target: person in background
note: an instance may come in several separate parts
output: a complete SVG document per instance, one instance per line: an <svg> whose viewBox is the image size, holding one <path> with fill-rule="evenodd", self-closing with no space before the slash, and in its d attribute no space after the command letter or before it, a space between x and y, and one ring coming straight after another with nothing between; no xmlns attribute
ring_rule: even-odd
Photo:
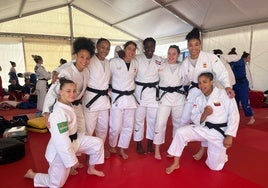
<svg viewBox="0 0 268 188"><path fill-rule="evenodd" d="M24 88L19 84L17 83L16 79L11 79L11 83L8 87L8 91L9 95L8 100L17 101L21 101L23 98L25 94L24 92Z"/></svg>
<svg viewBox="0 0 268 188"><path fill-rule="evenodd" d="M43 58L41 56L37 55L32 55L32 57L34 60L36 64L34 70L37 78L36 89L35 91L37 96L37 116L39 116L42 114L43 106L45 98L47 91L47 81L51 79L51 73L47 71L46 70L44 66L42 66L43 62Z"/></svg>
<svg viewBox="0 0 268 188"><path fill-rule="evenodd" d="M124 58L115 58L111 59L110 63L111 77L112 90L111 99L110 120L109 138L110 152L112 153L116 153L116 148L117 144L120 149L119 154L123 159L127 159L128 157L124 150L128 148L130 143L131 138L134 126L135 116L135 110L137 107L137 103L134 94L135 84L134 80L137 72L137 63L134 59L136 52L137 44L133 41L129 41L124 44Z"/></svg>
<svg viewBox="0 0 268 188"><path fill-rule="evenodd" d="M115 49L114 54L114 58L119 58L117 57L124 58L123 55L124 57L124 51L120 46L116 46Z"/></svg>
<svg viewBox="0 0 268 188"><path fill-rule="evenodd" d="M87 88L82 101L85 117L86 128L88 135L92 136L95 133L96 136L102 139L104 143L106 139L108 130L109 118L110 100L108 95L108 91L110 78L110 66L109 62L106 58L109 53L110 49L110 41L104 38L99 38L96 45L97 53L90 59L90 63L87 68L89 72L89 78L87 82ZM110 154L107 150L105 153L105 158L109 158Z"/></svg>
<svg viewBox="0 0 268 188"><path fill-rule="evenodd" d="M249 83L249 89L252 90L253 88L253 82L252 75L250 69L250 61L251 59L250 54L244 51L242 55L242 57L244 60L246 64L246 76Z"/></svg>
<svg viewBox="0 0 268 188"><path fill-rule="evenodd" d="M0 99L3 99L4 97L4 90L2 84L2 79L0 74ZM2 71L2 67L0 65L0 73Z"/></svg>
<svg viewBox="0 0 268 188"><path fill-rule="evenodd" d="M213 52L213 54L217 55L223 63L228 73L229 78L231 86L233 86L235 83L235 77L233 72L231 68L229 62L228 64L227 59L230 63L230 61L234 61L236 58L235 59L231 59L231 57L225 57L227 56L223 54L222 50L218 49L214 49ZM223 88L223 86L219 83L213 83L218 87Z"/></svg>
<svg viewBox="0 0 268 188"><path fill-rule="evenodd" d="M255 120L252 109L249 103L249 81L247 80L246 71L246 62L245 60L247 56L248 58L248 54L244 53L243 52L242 58L241 56L240 60L234 62L230 62L230 65L234 73L236 81L236 83L233 87L233 88L235 92L235 98L239 109L241 103L242 108L244 113L246 117L249 117L249 120L247 124L250 125L254 124ZM236 54L236 51L234 47L229 53L230 54Z"/></svg>
<svg viewBox="0 0 268 188"><path fill-rule="evenodd" d="M29 78L28 78L23 79L25 80L25 84L23 86L24 93L28 94L32 94L34 89L35 85L31 83Z"/></svg>
<svg viewBox="0 0 268 188"><path fill-rule="evenodd" d="M167 152L174 157L173 162L166 170L166 173L169 174L180 167L180 158L184 148L190 141L199 141L206 142L208 147L207 151L208 155L206 162L207 166L212 170L218 171L222 169L228 160L226 150L232 146L233 139L236 135L238 129L240 116L234 98L231 99L227 94L225 90L213 86L213 74L210 72L203 72L198 77L198 85L202 93L195 100L192 111L191 118L194 124L178 128L170 146Z"/></svg>
<svg viewBox="0 0 268 188"><path fill-rule="evenodd" d="M16 63L12 61L10 61L11 66L9 74L10 79L9 80L10 84L11 82L12 81L10 80L15 79L18 84L19 84L19 82L17 74L15 67L16 67Z"/></svg>
<svg viewBox="0 0 268 188"><path fill-rule="evenodd" d="M155 145L155 158L161 161L160 146L165 142L165 138L167 123L170 114L172 118L173 132L173 136L176 130L180 125L180 120L184 105L185 101L185 93L182 87L188 83L187 76L186 77L187 72L182 68L182 63L177 61L179 57L180 53L179 46L171 45L168 50L167 60L168 62L163 64L159 72L160 81L159 84L160 92L159 105L157 113L157 117L154 137L153 141Z"/></svg>
<svg viewBox="0 0 268 188"><path fill-rule="evenodd" d="M67 60L62 58L60 60L60 66L61 66L66 63L67 63Z"/></svg>
<svg viewBox="0 0 268 188"><path fill-rule="evenodd" d="M42 173L36 173L30 168L23 177L33 179L34 183L34 187L62 187L65 183L70 173L71 168L77 168L79 164L76 154L79 153L85 153L88 155L90 155L89 164L87 171L88 174L103 177L104 173L96 169L95 165L104 163L104 156L103 143L101 139L87 136L83 133L77 133L77 121L75 112L72 106L72 102L75 101L77 93L76 89L77 87L73 81L61 78L60 83L59 97L57 101L54 106L53 112L49 116L50 127L49 129L51 136L47 146L45 156L49 164L48 174Z"/></svg>
<svg viewBox="0 0 268 188"><path fill-rule="evenodd" d="M156 122L157 113L158 105L158 96L159 90L158 92L159 77L158 72L160 67L162 63L162 59L158 56L154 54L156 42L154 38L148 37L143 42L144 50L144 54L137 55L135 58L137 62L138 69L137 70L137 74L135 80L136 85L135 94L137 100L138 100L139 104L136 110L135 115L134 140L137 144L136 150L140 154L146 153L142 146L142 140L144 139L145 121L146 118L146 128L147 148L147 152L154 153L153 145L153 141Z"/></svg>

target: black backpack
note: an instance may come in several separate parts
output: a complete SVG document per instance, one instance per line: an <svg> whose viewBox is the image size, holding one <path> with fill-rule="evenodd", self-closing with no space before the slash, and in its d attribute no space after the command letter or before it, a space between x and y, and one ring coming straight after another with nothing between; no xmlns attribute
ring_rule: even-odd
<svg viewBox="0 0 268 188"><path fill-rule="evenodd" d="M0 135L3 135L4 131L8 128L11 128L11 124L9 120L6 119L2 116L0 116Z"/></svg>

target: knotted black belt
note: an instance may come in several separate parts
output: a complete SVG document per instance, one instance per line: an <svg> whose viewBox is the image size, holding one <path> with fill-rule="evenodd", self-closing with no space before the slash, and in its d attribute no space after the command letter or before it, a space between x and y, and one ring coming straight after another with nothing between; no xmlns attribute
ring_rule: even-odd
<svg viewBox="0 0 268 188"><path fill-rule="evenodd" d="M188 91L193 88L198 88L199 89L198 83L192 82L191 82L190 86L188 90Z"/></svg>
<svg viewBox="0 0 268 188"><path fill-rule="evenodd" d="M89 87L85 88L88 89L86 90L94 93L97 93L97 95L90 100L86 105L87 108L89 108L99 97L104 96L108 96L108 89L106 90L102 90L94 89Z"/></svg>
<svg viewBox="0 0 268 188"><path fill-rule="evenodd" d="M159 87L160 89L164 91L160 97L159 100L161 100L163 96L167 93L171 93L175 92L185 95L185 91L181 90L179 90L183 87L181 86L177 86L175 87Z"/></svg>
<svg viewBox="0 0 268 188"><path fill-rule="evenodd" d="M138 103L138 102L136 98L133 94L134 92L134 90L128 91L122 91L114 89L112 89L112 92L115 93L119 94L115 99L113 103L114 103L121 97L125 95L130 96L128 95L133 95L133 97L134 97L137 103Z"/></svg>
<svg viewBox="0 0 268 188"><path fill-rule="evenodd" d="M81 100L82 99L79 99L72 102L72 104L76 106L77 106L82 103Z"/></svg>
<svg viewBox="0 0 268 188"><path fill-rule="evenodd" d="M212 128L216 130L221 133L225 138L226 136L223 130L219 128L222 127L227 127L227 123L215 124L209 122L205 122L205 127L206 125L209 129L213 129Z"/></svg>
<svg viewBox="0 0 268 188"><path fill-rule="evenodd" d="M147 88L155 88L156 90L156 100L158 99L159 95L159 88L157 86L159 83L159 81L150 83L144 83L136 81L135 82L136 84L142 86L143 86L140 94L140 100L142 99L142 95L143 91Z"/></svg>
<svg viewBox="0 0 268 188"><path fill-rule="evenodd" d="M69 135L69 137L71 141L72 142L77 139L77 131L75 134Z"/></svg>

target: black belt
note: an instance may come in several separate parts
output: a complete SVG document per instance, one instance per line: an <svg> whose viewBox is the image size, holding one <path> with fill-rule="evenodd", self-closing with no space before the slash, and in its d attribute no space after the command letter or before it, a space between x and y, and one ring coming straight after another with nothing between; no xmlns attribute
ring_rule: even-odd
<svg viewBox="0 0 268 188"><path fill-rule="evenodd" d="M216 130L221 133L225 138L226 136L223 130L219 128L222 127L227 127L227 123L215 124L209 122L205 122L205 127L206 125L209 129L213 129L212 128Z"/></svg>
<svg viewBox="0 0 268 188"><path fill-rule="evenodd" d="M198 88L199 89L198 83L192 82L191 82L190 86L188 90L188 91L193 88Z"/></svg>
<svg viewBox="0 0 268 188"><path fill-rule="evenodd" d="M41 79L37 79L40 80L49 81L47 79L43 78Z"/></svg>
<svg viewBox="0 0 268 188"><path fill-rule="evenodd" d="M99 97L104 96L108 96L108 89L106 90L102 90L94 89L89 87L85 88L88 89L86 90L94 93L97 93L97 95L90 100L86 105L87 108L89 108Z"/></svg>
<svg viewBox="0 0 268 188"><path fill-rule="evenodd" d="M79 106L77 105L81 104L81 99L79 99L72 102L72 104L76 106Z"/></svg>
<svg viewBox="0 0 268 188"><path fill-rule="evenodd" d="M144 83L136 81L135 82L136 84L142 86L143 86L140 94L140 99L141 101L143 91L147 88L155 88L156 90L156 98L158 101L159 93L159 88L157 86L159 83L159 81L150 83Z"/></svg>
<svg viewBox="0 0 268 188"><path fill-rule="evenodd" d="M134 92L134 90L128 91L122 91L114 89L112 89L112 92L115 93L119 94L115 99L113 103L114 103L121 97L125 95L130 96L128 95L133 95L133 97L134 97L137 103L138 103L138 102L136 98L133 94Z"/></svg>
<svg viewBox="0 0 268 188"><path fill-rule="evenodd" d="M69 137L71 141L72 142L77 139L77 131L75 134L69 135Z"/></svg>
<svg viewBox="0 0 268 188"><path fill-rule="evenodd" d="M160 89L164 91L160 97L159 100L161 100L163 96L167 93L171 93L175 92L185 95L185 91L181 90L179 90L183 87L181 86L177 86L175 87L159 87Z"/></svg>

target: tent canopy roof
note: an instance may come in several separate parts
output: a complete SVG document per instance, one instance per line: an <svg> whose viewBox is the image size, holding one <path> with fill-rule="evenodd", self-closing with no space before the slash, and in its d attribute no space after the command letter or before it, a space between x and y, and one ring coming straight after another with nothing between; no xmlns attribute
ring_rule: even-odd
<svg viewBox="0 0 268 188"><path fill-rule="evenodd" d="M9 21L14 20L50 10L61 8L69 5L82 12L136 39L141 40L149 36L153 37L157 39L166 38L174 36L183 36L194 27L197 27L204 32L264 22L268 22L268 13L267 9L268 5L268 0L179 0L20 0L10 0L6 1L0 1L0 24Z"/></svg>

